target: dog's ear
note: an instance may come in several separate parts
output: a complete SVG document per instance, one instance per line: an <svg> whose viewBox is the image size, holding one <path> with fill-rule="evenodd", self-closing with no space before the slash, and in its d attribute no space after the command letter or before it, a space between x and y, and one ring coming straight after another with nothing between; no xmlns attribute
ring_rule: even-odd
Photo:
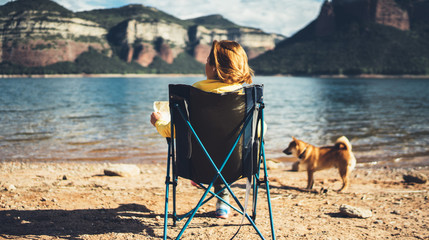
<svg viewBox="0 0 429 240"><path fill-rule="evenodd" d="M292 138L295 142L296 138L293 136L292 137Z"/></svg>
<svg viewBox="0 0 429 240"><path fill-rule="evenodd" d="M339 143L335 144L335 146L337 149L346 150L347 148L345 144L343 143Z"/></svg>

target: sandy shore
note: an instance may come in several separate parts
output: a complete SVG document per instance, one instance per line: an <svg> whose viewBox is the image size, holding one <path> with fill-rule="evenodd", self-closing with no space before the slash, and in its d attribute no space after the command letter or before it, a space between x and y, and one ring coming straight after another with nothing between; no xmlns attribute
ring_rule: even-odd
<svg viewBox="0 0 429 240"><path fill-rule="evenodd" d="M165 165L157 163L136 165L140 168L140 174L132 177L112 177L104 175L104 170L108 165L104 163L61 163L57 162L45 163L31 162L27 163L0 163L0 239L158 239L162 237L163 228ZM306 184L306 173L289 171L290 167L282 164L277 168L269 170L271 193L277 239L429 239L429 184L415 184L405 183L402 175L411 170L429 175L429 167L414 169L365 168L359 167L353 172L351 186L345 194L335 192L341 185L337 171L333 169L316 173L315 191L309 192L301 190ZM230 239L238 229L242 217L234 213L228 220L214 218L215 201L212 200L197 213L197 217L193 221L182 239ZM182 213L196 203L201 192L190 184L188 180L180 179L178 187L179 200L178 211ZM266 238L270 239L265 190L261 189L261 196L259 200L257 222ZM368 218L354 218L341 215L339 208L344 204L371 211L372 216ZM258 239L256 233L250 225L245 224L235 239ZM232 186L240 198L244 198L244 182L240 181ZM178 229L170 226L169 237L176 237ZM177 224L181 226L185 223L181 221Z"/></svg>

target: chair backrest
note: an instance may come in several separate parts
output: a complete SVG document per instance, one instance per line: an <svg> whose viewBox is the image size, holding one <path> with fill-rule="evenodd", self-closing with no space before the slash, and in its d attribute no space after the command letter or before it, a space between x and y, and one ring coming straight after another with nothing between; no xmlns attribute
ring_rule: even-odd
<svg viewBox="0 0 429 240"><path fill-rule="evenodd" d="M238 91L219 94L206 92L188 85L169 85L169 93L172 129L175 128L176 142L175 147L176 155L175 164L178 176L202 183L210 183L216 173L200 143L192 133L193 129L214 162L219 168L227 157L236 141L238 142L222 172L223 177L230 183L242 177L248 176L254 172L253 166L256 166L255 154L257 146L252 139L255 135L257 122L253 120L260 117L258 105L262 102L263 85L246 86ZM242 134L239 134L246 122L248 122ZM189 122L192 129L187 126Z"/></svg>

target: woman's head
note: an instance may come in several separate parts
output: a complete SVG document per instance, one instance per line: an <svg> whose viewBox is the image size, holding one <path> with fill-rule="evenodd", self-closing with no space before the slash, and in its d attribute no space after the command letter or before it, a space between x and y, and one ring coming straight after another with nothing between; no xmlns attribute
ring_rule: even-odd
<svg viewBox="0 0 429 240"><path fill-rule="evenodd" d="M211 50L207 60L208 66L206 64L206 68L211 67L214 72L214 77L224 82L229 84L236 83L248 83L248 84L252 83L253 70L249 67L248 63L248 59L246 53L239 43L232 41L226 40L218 41L213 41Z"/></svg>

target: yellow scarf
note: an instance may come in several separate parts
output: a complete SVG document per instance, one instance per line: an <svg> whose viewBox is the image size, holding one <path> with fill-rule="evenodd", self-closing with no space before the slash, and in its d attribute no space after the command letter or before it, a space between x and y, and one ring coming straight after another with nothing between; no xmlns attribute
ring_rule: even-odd
<svg viewBox="0 0 429 240"><path fill-rule="evenodd" d="M219 93L232 92L242 88L242 85L238 83L230 84L225 83L219 80L216 80L209 79L201 81L200 81L193 84L192 86L207 92Z"/></svg>

